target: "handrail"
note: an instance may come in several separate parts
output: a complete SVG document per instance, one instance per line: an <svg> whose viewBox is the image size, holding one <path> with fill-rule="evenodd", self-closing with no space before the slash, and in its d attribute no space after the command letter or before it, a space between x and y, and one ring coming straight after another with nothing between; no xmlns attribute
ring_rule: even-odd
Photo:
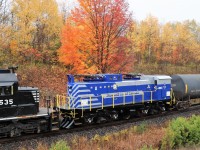
<svg viewBox="0 0 200 150"><path fill-rule="evenodd" d="M150 100L149 100L152 104L153 100L153 93L157 91L155 90L153 91L134 91L122 92L114 93L102 94L98 96L82 96L78 97L82 100L84 99L88 99L89 105L89 110L92 111L92 100L93 98L97 98L101 97L102 109L104 108L104 99L108 97L108 98L112 98L112 106L114 109L115 105L115 101L116 97L122 97L123 99L123 105L126 105L126 97L129 96L133 96L133 102L131 103L135 104L135 96L137 95L141 95L142 97L142 103L146 102L145 101L144 98L145 94L150 92ZM63 95L56 95L56 104L59 109L62 107L66 107L64 106L68 107L69 111L71 108L71 103L73 106L73 111L75 116L75 109L76 109L74 105L75 105L75 99L71 97ZM170 96L171 98L172 101L172 91ZM67 106L66 105L67 103Z"/></svg>
<svg viewBox="0 0 200 150"><path fill-rule="evenodd" d="M92 97L90 95L90 112L92 109Z"/></svg>
<svg viewBox="0 0 200 150"><path fill-rule="evenodd" d="M103 108L104 100L104 96L102 94L102 110Z"/></svg>
<svg viewBox="0 0 200 150"><path fill-rule="evenodd" d="M113 101L113 109L114 107L114 99L115 101L114 93L112 97Z"/></svg>
<svg viewBox="0 0 200 150"><path fill-rule="evenodd" d="M133 104L135 104L135 94L133 94Z"/></svg>

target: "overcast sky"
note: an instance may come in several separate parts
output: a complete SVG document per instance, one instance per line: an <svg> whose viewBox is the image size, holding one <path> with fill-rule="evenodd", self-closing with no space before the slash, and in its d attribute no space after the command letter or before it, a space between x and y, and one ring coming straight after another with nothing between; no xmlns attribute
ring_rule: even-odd
<svg viewBox="0 0 200 150"><path fill-rule="evenodd" d="M127 0L130 6L129 7L133 14L134 19L139 20L139 21L144 19L150 14L153 16L157 17L159 20L159 21L164 23L170 21L170 22L179 21L183 21L189 19L191 20L194 19L198 22L200 22L200 0ZM56 1L60 2L62 1L70 4L74 4L76 0L58 0Z"/></svg>
<svg viewBox="0 0 200 150"><path fill-rule="evenodd" d="M166 22L171 21L169 22L177 21L181 21L189 19L191 20L194 19L198 22L200 22L200 0L128 0L130 9L133 13L134 19L138 20L142 20L146 18L146 16L150 14L158 18L160 22Z"/></svg>

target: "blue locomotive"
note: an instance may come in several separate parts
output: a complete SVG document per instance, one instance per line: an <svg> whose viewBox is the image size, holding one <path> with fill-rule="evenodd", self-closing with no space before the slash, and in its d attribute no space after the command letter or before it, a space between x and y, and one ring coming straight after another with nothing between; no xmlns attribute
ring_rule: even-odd
<svg viewBox="0 0 200 150"><path fill-rule="evenodd" d="M171 103L171 77L164 75L150 75L128 74L99 74L95 75L67 75L68 80L67 87L68 85L67 96L64 100L65 101L61 107L61 110L70 114L69 111L71 112L71 116L68 115L68 119L64 119L61 125L68 128L70 123L69 119L70 117L72 122L75 119L85 123L104 122L110 120L115 120L121 117L129 118L132 115L138 115L139 113L152 114L157 112L164 111Z"/></svg>
<svg viewBox="0 0 200 150"><path fill-rule="evenodd" d="M113 108L117 106L124 105L143 103L160 101L162 102L170 100L171 82L171 77L167 76L155 75L127 75L123 76L122 74L100 74L102 75L84 76L83 82L75 82L73 75L68 75L68 95L70 99L70 108L74 109L88 109L109 107L113 107Z"/></svg>

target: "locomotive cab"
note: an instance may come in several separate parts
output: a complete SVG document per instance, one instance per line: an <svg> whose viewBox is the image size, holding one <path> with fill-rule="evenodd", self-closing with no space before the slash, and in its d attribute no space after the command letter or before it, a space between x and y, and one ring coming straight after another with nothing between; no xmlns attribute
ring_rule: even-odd
<svg viewBox="0 0 200 150"><path fill-rule="evenodd" d="M10 68L12 69L0 69L0 118L13 117L24 115L32 114L36 114L39 110L39 92L37 88L27 87L19 87L18 82L17 75L14 71L14 68Z"/></svg>

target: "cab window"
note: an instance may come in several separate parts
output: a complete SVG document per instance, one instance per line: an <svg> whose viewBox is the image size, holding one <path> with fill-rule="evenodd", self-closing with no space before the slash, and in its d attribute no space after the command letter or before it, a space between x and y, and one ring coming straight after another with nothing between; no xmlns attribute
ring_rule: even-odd
<svg viewBox="0 0 200 150"><path fill-rule="evenodd" d="M5 95L11 95L11 87L5 87L4 89Z"/></svg>
<svg viewBox="0 0 200 150"><path fill-rule="evenodd" d="M0 95L3 96L7 95L11 95L11 87L0 87Z"/></svg>

